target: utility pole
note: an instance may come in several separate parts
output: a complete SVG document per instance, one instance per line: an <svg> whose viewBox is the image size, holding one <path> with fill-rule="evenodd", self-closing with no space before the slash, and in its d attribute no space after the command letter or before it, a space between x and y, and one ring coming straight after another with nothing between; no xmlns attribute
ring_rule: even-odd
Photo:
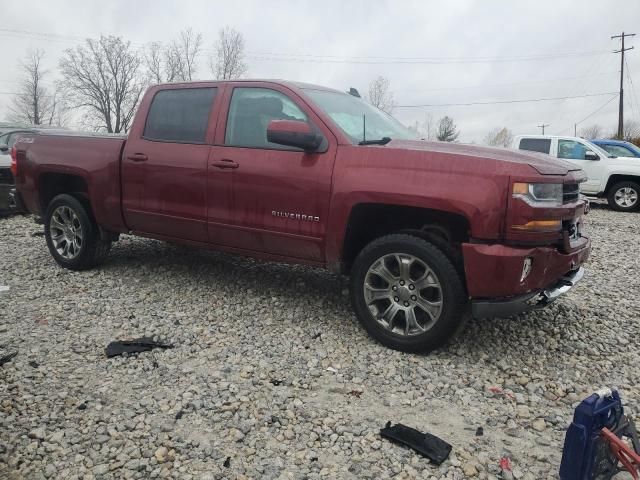
<svg viewBox="0 0 640 480"><path fill-rule="evenodd" d="M623 93L623 85L624 63L624 52L633 49L634 47L625 48L625 37L632 37L636 34L625 34L624 32L620 35L611 36L611 39L621 38L621 50L616 50L612 53L620 53L621 55L620 85L619 94L619 108L618 129L617 136L619 140L623 138Z"/></svg>
<svg viewBox="0 0 640 480"><path fill-rule="evenodd" d="M544 135L545 131L545 127L546 127L550 126L550 124L543 124L545 123L542 124L537 126L537 127L542 129L542 135Z"/></svg>

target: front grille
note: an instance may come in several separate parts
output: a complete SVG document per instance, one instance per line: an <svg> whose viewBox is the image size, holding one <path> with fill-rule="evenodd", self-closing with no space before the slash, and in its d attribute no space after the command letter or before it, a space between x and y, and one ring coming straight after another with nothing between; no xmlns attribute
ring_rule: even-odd
<svg viewBox="0 0 640 480"><path fill-rule="evenodd" d="M0 184L6 184L13 185L14 181L13 176L11 172L8 168L0 168Z"/></svg>
<svg viewBox="0 0 640 480"><path fill-rule="evenodd" d="M563 184L563 203L565 204L570 203L574 203L578 200L579 196L579 184L575 183L576 184Z"/></svg>

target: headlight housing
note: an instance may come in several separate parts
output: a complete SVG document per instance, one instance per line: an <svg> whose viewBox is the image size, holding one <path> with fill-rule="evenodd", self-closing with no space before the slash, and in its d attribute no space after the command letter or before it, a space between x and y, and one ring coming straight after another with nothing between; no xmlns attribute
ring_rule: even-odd
<svg viewBox="0 0 640 480"><path fill-rule="evenodd" d="M513 184L513 197L518 198L524 201L528 204L535 207L558 207L562 205L563 201L563 184L559 183L529 183L517 182Z"/></svg>

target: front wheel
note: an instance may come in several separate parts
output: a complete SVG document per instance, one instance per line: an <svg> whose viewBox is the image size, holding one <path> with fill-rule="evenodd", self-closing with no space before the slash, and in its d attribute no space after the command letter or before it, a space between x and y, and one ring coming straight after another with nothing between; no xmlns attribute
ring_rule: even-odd
<svg viewBox="0 0 640 480"><path fill-rule="evenodd" d="M627 181L623 181L612 186L609 191L607 197L608 203L611 208L618 211L635 211L640 205L640 185L634 182Z"/></svg>
<svg viewBox="0 0 640 480"><path fill-rule="evenodd" d="M376 239L363 249L354 262L351 278L351 301L357 317L366 330L381 343L393 349L409 352L428 352L443 345L459 328L466 314L467 298L460 274L446 255L434 245L418 237L404 234L395 234Z"/></svg>
<svg viewBox="0 0 640 480"><path fill-rule="evenodd" d="M73 270L85 270L97 265L105 259L110 249L111 242L100 238L98 227L90 215L90 211L76 198L70 195L63 194L55 197L50 203L47 209L44 220L45 234L46 241L51 254L57 263L63 267Z"/></svg>

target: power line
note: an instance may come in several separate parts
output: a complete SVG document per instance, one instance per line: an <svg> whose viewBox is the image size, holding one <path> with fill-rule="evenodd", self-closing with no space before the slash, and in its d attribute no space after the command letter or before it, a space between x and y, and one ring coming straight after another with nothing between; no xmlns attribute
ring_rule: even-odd
<svg viewBox="0 0 640 480"><path fill-rule="evenodd" d="M304 53L278 52L250 51L246 53L246 57L259 61L290 62L305 63L337 63L360 64L450 64L473 63L498 63L528 61L538 61L563 58L580 57L608 54L608 51L595 51L590 51L504 56L458 57L400 57L378 56L355 56L323 55ZM71 42L75 43L84 41L86 37L4 28L0 28L0 36L12 36L37 38L49 41ZM152 42L143 43L129 42L134 46L143 47ZM211 52L214 50L204 48L202 52Z"/></svg>
<svg viewBox="0 0 640 480"><path fill-rule="evenodd" d="M505 100L495 101L484 101L480 102L458 103L434 104L407 105L396 105L396 108L411 108L434 107L464 106L481 105L506 104L536 102L561 100L609 95L617 95L617 92L605 92L601 93L588 94L572 96L552 97L528 99Z"/></svg>
<svg viewBox="0 0 640 480"><path fill-rule="evenodd" d="M576 122L576 124L580 124L582 123L603 109L610 103L615 99L617 98L617 94L615 94L602 105L582 119L580 121Z"/></svg>
<svg viewBox="0 0 640 480"><path fill-rule="evenodd" d="M583 118L577 122L574 123L574 131L574 136L578 136L575 133L577 133L577 126L593 116L594 115L599 112L603 109L615 99L619 96L616 93L603 104ZM569 127L557 133L558 135L562 135L571 128Z"/></svg>
<svg viewBox="0 0 640 480"><path fill-rule="evenodd" d="M561 81L570 80L589 78L596 76L605 76L619 73L617 71L613 71L594 74L588 74L577 76L562 77L553 79L537 80L527 81L496 84L470 85L447 87L441 87L417 90L415 89L395 91L401 93L405 92L416 93L420 93L438 91L458 90L469 89L480 89L504 87L533 84L556 83Z"/></svg>
<svg viewBox="0 0 640 480"><path fill-rule="evenodd" d="M319 63L360 65L380 65L401 64L410 65L414 64L419 65L439 65L476 64L503 63L529 61L535 61L548 60L571 57L580 57L598 55L604 54L606 52L583 52L585 53L567 54L557 54L541 56L519 57L485 58L474 58L470 57L466 58L437 58L413 60L402 59L402 58L383 60L364 60L354 59L346 57L342 58L307 58L291 56L267 56L248 53L245 57L259 61L305 63Z"/></svg>
<svg viewBox="0 0 640 480"><path fill-rule="evenodd" d="M627 68L626 73L627 71L627 76L631 89L631 99L635 102L636 110L636 115L640 118L640 102L638 99L638 94L633 83L632 76L630 71L629 64L625 58L625 63ZM629 102L632 104L633 106L633 102Z"/></svg>

